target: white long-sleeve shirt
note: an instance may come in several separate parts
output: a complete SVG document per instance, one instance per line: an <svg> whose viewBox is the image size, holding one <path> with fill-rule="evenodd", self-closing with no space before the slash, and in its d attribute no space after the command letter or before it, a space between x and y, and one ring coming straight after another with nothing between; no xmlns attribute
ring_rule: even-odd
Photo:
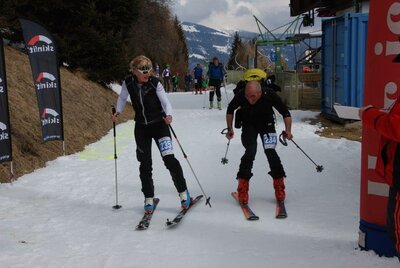
<svg viewBox="0 0 400 268"><path fill-rule="evenodd" d="M157 97L158 97L161 103L161 105L166 115L171 115L172 117L172 107L167 97L167 95L163 86L160 82L158 82L156 90ZM129 96L129 93L124 80L122 87L121 92L117 101L116 110L118 113L122 113L126 104L126 102Z"/></svg>

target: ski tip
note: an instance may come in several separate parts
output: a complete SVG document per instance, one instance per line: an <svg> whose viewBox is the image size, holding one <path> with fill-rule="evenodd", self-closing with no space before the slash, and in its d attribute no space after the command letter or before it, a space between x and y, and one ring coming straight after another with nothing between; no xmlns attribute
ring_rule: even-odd
<svg viewBox="0 0 400 268"><path fill-rule="evenodd" d="M175 223L174 222L169 220L168 218L166 222L166 227L171 227L175 225L177 224Z"/></svg>
<svg viewBox="0 0 400 268"><path fill-rule="evenodd" d="M139 231L146 230L147 228L143 226L139 225L141 226L138 225L138 227L137 225L135 229Z"/></svg>

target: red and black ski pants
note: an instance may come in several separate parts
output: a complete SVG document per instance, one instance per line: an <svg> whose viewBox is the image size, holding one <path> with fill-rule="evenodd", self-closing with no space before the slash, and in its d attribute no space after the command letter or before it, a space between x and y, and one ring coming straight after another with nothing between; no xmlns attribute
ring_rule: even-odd
<svg viewBox="0 0 400 268"><path fill-rule="evenodd" d="M168 125L167 126L163 120L155 123L147 125L136 123L135 126L135 139L137 147L136 151L137 159L140 163L139 170L142 187L142 191L145 197L154 197L154 185L152 175L152 140L154 139L157 145L165 165L170 173L175 186L179 193L185 191L187 188L181 165L174 155L172 144L171 134Z"/></svg>
<svg viewBox="0 0 400 268"><path fill-rule="evenodd" d="M239 170L236 177L248 180L252 177L252 169L257 150L257 136L260 136L263 146L264 152L267 158L269 164L270 170L269 174L273 179L277 179L285 177L285 172L281 163L281 161L275 149L277 142L277 137L275 129L261 131L252 125L246 124L242 126L242 131L241 138L242 144L245 148L245 152L241 159Z"/></svg>
<svg viewBox="0 0 400 268"><path fill-rule="evenodd" d="M389 196L387 208L387 228L389 236L392 241L393 242L398 255L400 261L400 190L399 190L394 187L390 187L389 194Z"/></svg>

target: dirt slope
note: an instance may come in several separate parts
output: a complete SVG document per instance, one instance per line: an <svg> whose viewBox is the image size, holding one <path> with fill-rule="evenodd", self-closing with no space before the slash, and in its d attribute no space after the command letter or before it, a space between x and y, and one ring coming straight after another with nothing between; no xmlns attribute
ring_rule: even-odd
<svg viewBox="0 0 400 268"><path fill-rule="evenodd" d="M5 54L12 135L13 151L13 158L15 178L44 166L46 162L62 155L62 145L61 141L42 142L38 108L28 56L8 46L5 46ZM71 154L83 149L85 145L95 142L112 128L110 117L111 105L116 103L117 96L114 92L86 79L82 73L71 73L62 67L61 72L61 79L66 153ZM0 165L0 182L9 182L9 166L6 162ZM133 117L132 107L127 107L120 121L122 122Z"/></svg>

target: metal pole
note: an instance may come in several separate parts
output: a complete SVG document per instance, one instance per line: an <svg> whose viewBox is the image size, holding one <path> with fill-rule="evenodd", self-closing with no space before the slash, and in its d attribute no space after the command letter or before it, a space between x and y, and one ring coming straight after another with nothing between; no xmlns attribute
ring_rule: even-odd
<svg viewBox="0 0 400 268"><path fill-rule="evenodd" d="M10 181L11 185L14 179L14 172L13 165L13 161L11 161L10 164Z"/></svg>
<svg viewBox="0 0 400 268"><path fill-rule="evenodd" d="M191 165L185 152L184 151L182 146L178 138L177 137L175 132L171 125L170 124L168 125L179 146L193 174L203 194L206 199L206 205L209 205L211 209L210 197L208 197L204 190Z"/></svg>
<svg viewBox="0 0 400 268"><path fill-rule="evenodd" d="M120 209L122 206L118 204L118 187L117 170L117 156L116 139L116 124L113 120L113 127L114 145L114 155L115 173L115 182L116 200L116 204L111 208L116 209ZM117 112L116 111L115 107L112 107L112 113L113 115Z"/></svg>

